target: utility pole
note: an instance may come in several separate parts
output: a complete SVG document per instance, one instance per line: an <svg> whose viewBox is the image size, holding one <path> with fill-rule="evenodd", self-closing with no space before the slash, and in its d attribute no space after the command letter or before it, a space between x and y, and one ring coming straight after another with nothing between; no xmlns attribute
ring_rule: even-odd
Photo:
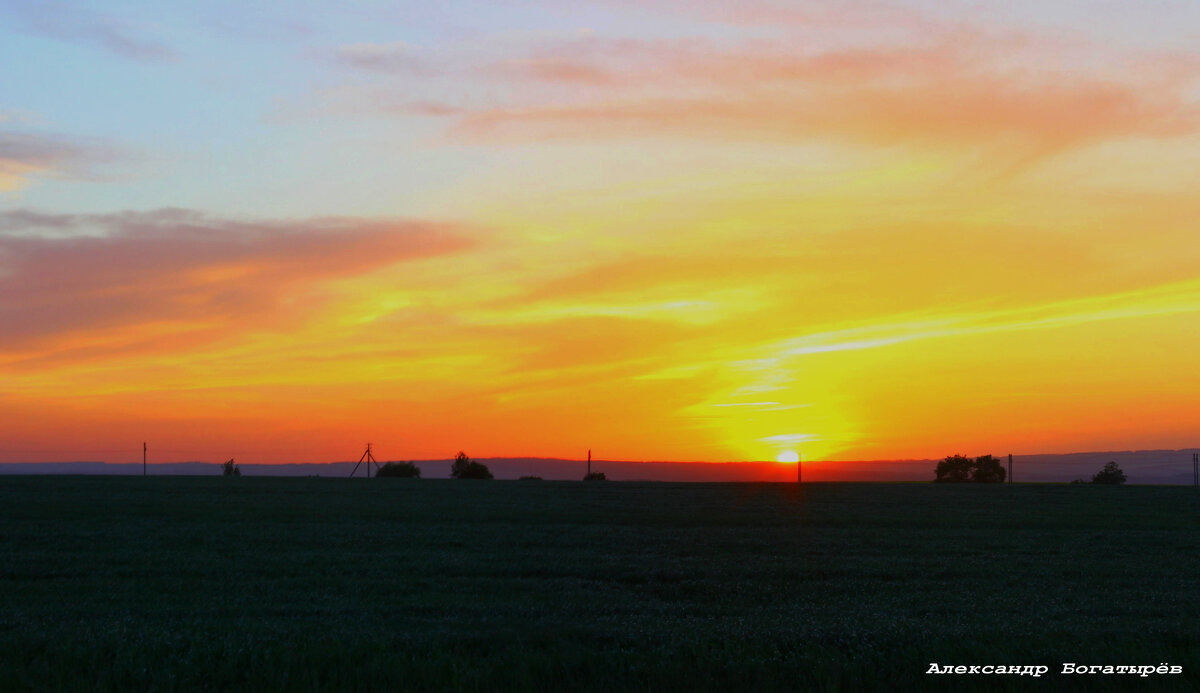
<svg viewBox="0 0 1200 693"><path fill-rule="evenodd" d="M143 476L147 476L147 443L143 441Z"/></svg>
<svg viewBox="0 0 1200 693"><path fill-rule="evenodd" d="M366 448L360 459L352 471L349 477L353 477L360 465L362 465L365 460L366 463L366 474L367 478L370 478L370 467L373 462L378 468L378 464L372 454L372 443L367 443Z"/></svg>
<svg viewBox="0 0 1200 693"><path fill-rule="evenodd" d="M591 459L592 457L590 448L587 453L587 476L591 476Z"/></svg>
<svg viewBox="0 0 1200 693"><path fill-rule="evenodd" d="M802 482L802 457L799 453L797 456L797 478L796 480L798 484Z"/></svg>
<svg viewBox="0 0 1200 693"><path fill-rule="evenodd" d="M1008 456L1008 482L1012 484L1012 461L1013 457L1011 453Z"/></svg>

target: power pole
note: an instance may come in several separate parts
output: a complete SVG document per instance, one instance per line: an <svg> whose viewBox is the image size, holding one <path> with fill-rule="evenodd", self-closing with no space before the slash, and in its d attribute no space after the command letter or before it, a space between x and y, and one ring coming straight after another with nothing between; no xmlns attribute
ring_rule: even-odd
<svg viewBox="0 0 1200 693"><path fill-rule="evenodd" d="M1012 461L1013 457L1011 453L1008 456L1008 482L1012 484Z"/></svg>
<svg viewBox="0 0 1200 693"><path fill-rule="evenodd" d="M378 464L372 454L371 447L371 443L367 443L366 448L360 459L352 471L349 477L353 477L360 465L365 461L366 463L366 474L367 478L370 478L370 467L373 462L378 468Z"/></svg>
<svg viewBox="0 0 1200 693"><path fill-rule="evenodd" d="M143 444L143 476L147 476L147 445L145 441Z"/></svg>
<svg viewBox="0 0 1200 693"><path fill-rule="evenodd" d="M591 459L592 457L590 448L587 453L587 476L591 476Z"/></svg>
<svg viewBox="0 0 1200 693"><path fill-rule="evenodd" d="M802 456L798 454L797 457L797 483L802 483Z"/></svg>

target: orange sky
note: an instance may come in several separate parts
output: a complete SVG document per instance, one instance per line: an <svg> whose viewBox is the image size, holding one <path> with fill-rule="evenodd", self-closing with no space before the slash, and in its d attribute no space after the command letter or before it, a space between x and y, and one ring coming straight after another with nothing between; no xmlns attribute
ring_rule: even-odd
<svg viewBox="0 0 1200 693"><path fill-rule="evenodd" d="M632 29L512 31L420 42L330 37L318 51L297 51L295 71L324 71L274 95L244 126L266 129L261 176L226 187L215 159L185 160L167 174L112 172L89 139L61 143L16 127L30 118L0 111L0 460L138 459L145 439L160 460L295 462L353 459L369 439L381 459L535 456L724 461L770 459L796 450L807 459L881 459L1194 446L1200 422L1200 241L1200 79L1198 53L1022 25L967 21L897 4L890 13L736 14L702 3L688 16L655 15L672 33L647 37ZM297 132L321 132L326 139L289 144ZM233 169L249 154L225 153Z"/></svg>

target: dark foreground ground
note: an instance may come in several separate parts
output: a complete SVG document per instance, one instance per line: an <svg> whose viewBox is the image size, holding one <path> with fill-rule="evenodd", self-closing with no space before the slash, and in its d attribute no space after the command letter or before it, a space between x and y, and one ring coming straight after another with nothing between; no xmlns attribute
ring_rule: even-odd
<svg viewBox="0 0 1200 693"><path fill-rule="evenodd" d="M1200 690L1200 492L1186 487L1001 486L894 484L690 484L342 479L0 477L0 690L42 690L845 690L996 689L1028 690ZM1180 665L1183 675L1060 675L1061 664ZM1047 665L1046 676L927 675L930 665Z"/></svg>

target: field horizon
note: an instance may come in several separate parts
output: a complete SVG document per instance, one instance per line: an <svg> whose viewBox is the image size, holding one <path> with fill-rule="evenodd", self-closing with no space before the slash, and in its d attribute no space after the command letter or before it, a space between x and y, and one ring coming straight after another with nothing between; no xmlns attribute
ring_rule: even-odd
<svg viewBox="0 0 1200 693"><path fill-rule="evenodd" d="M1142 450L1013 455L1014 482L1067 483L1079 479L1089 480L1106 462L1116 461L1127 474L1129 484L1193 485L1192 457L1200 448L1173 450ZM643 461L593 459L592 467L614 481L709 482L795 482L795 464L766 461L725 462L683 461ZM805 461L803 470L805 482L909 482L932 481L937 459L915 459L911 460ZM545 457L492 457L475 459L487 464L497 479L515 479L525 476L539 476L546 480L580 480L587 469L585 460ZM143 473L142 462L63 461L59 462L0 462L0 475L72 474L132 476ZM349 476L357 462L275 463L244 462L239 459L238 465L245 476ZM181 461L149 464L147 470L150 475L220 475L221 463L214 461ZM450 459L409 459L422 469L422 478L449 478Z"/></svg>

